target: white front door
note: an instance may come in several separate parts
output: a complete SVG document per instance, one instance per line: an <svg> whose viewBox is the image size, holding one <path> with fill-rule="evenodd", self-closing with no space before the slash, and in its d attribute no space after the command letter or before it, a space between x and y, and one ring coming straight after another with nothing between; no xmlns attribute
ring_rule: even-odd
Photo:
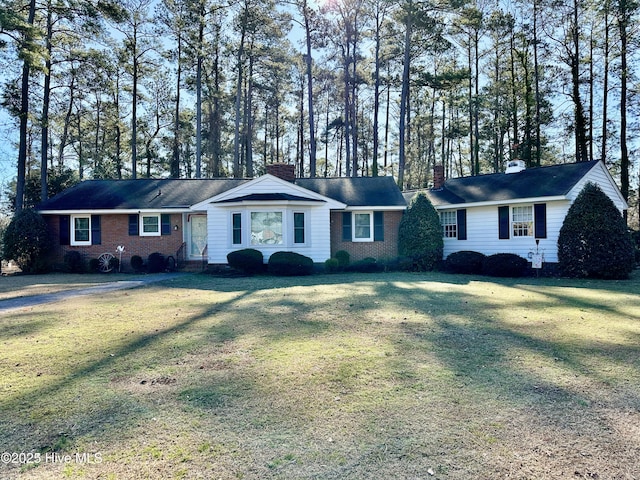
<svg viewBox="0 0 640 480"><path fill-rule="evenodd" d="M189 244L189 257L192 258L196 257L200 259L203 255L204 250L207 244L207 215L193 215L190 217Z"/></svg>

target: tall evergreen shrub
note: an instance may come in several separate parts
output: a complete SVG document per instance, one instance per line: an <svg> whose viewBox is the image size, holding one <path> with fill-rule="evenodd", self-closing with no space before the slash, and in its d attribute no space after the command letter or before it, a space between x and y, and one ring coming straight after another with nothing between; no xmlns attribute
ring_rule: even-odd
<svg viewBox="0 0 640 480"><path fill-rule="evenodd" d="M46 265L44 257L52 247L52 243L46 223L42 217L33 209L25 209L15 215L5 230L3 238L3 258L7 260L14 260L24 273L36 273L45 269Z"/></svg>
<svg viewBox="0 0 640 480"><path fill-rule="evenodd" d="M409 259L413 270L422 271L432 270L438 262L442 260L443 252L443 240L441 223L437 212L425 194L420 192L412 200L400 223L399 228L398 250L400 255Z"/></svg>
<svg viewBox="0 0 640 480"><path fill-rule="evenodd" d="M587 278L626 279L634 267L634 253L632 241L623 217L610 198L595 184L589 183L583 189L569 210L560 231L558 242L558 254L560 271L566 276Z"/></svg>

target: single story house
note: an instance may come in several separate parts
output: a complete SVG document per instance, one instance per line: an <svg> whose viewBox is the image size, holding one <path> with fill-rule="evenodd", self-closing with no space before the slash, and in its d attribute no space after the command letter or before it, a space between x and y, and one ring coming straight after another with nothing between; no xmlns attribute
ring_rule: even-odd
<svg viewBox="0 0 640 480"><path fill-rule="evenodd" d="M305 255L317 263L323 262L340 250L348 250L353 261L372 256L378 259L396 257L399 222L406 207L405 199L392 177L324 178L295 178L293 165L275 164L268 166L266 175L253 179L174 179L92 180L84 181L40 204L37 209L47 222L57 245L51 261L61 263L68 251L79 251L87 260L105 255L119 256L118 247L123 247L121 268L128 269L133 254L146 259L151 253L158 252L177 261L226 265L228 252L245 248L253 248L262 251L265 261L276 251L291 251Z"/></svg>
<svg viewBox="0 0 640 480"><path fill-rule="evenodd" d="M512 161L503 173L449 179L445 181L441 165L434 173L434 188L424 192L439 213L443 228L444 246L444 258L454 252L466 250L476 251L488 255L499 253L514 253L529 259L531 253L544 254L544 261L554 263L558 262L557 247L559 233L568 210L587 182L596 183L613 202L622 214L628 205L603 162L597 161L555 165L529 169L525 169L523 161ZM404 192L407 204L417 192Z"/></svg>

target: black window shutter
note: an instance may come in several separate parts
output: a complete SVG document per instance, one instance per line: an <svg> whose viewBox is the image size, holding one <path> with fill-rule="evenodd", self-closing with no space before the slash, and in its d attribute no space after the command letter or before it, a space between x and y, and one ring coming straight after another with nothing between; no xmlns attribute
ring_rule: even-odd
<svg viewBox="0 0 640 480"><path fill-rule="evenodd" d="M342 212L342 241L352 241L352 233L351 212Z"/></svg>
<svg viewBox="0 0 640 480"><path fill-rule="evenodd" d="M101 215L91 215L91 245L101 245Z"/></svg>
<svg viewBox="0 0 640 480"><path fill-rule="evenodd" d="M547 238L546 217L546 204L534 204L534 217L535 225L534 230L535 234L535 238Z"/></svg>
<svg viewBox="0 0 640 480"><path fill-rule="evenodd" d="M171 218L170 214L162 214L161 217L161 235L171 235Z"/></svg>
<svg viewBox="0 0 640 480"><path fill-rule="evenodd" d="M466 209L457 210L457 236L458 240L467 240L467 232L466 213Z"/></svg>
<svg viewBox="0 0 640 480"><path fill-rule="evenodd" d="M510 239L509 230L509 224L510 226L509 217L509 206L503 206L498 208L499 216L499 239Z"/></svg>
<svg viewBox="0 0 640 480"><path fill-rule="evenodd" d="M130 214L129 217L129 225L128 232L130 236L138 236L139 234L139 219L137 214Z"/></svg>
<svg viewBox="0 0 640 480"><path fill-rule="evenodd" d="M374 241L384 241L384 212L380 211L376 211L374 214Z"/></svg>
<svg viewBox="0 0 640 480"><path fill-rule="evenodd" d="M60 245L70 245L70 215L59 215L59 241Z"/></svg>

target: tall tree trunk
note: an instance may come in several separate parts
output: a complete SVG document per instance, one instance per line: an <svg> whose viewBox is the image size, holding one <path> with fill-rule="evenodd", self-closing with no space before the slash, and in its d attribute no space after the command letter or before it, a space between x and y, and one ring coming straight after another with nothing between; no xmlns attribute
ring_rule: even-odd
<svg viewBox="0 0 640 480"><path fill-rule="evenodd" d="M346 154L345 165L346 176L351 177L351 145L350 141L351 135L350 127L351 123L350 94L350 72L349 68L350 50L350 45L349 41L346 42L346 52L343 46L344 76L344 137Z"/></svg>
<svg viewBox="0 0 640 480"><path fill-rule="evenodd" d="M41 149L40 175L41 201L48 199L48 152L49 148L48 144L49 138L49 112L51 88L50 89L51 79L51 66L53 25L51 0L47 1L47 27L45 43L46 53L44 77L43 98L42 116Z"/></svg>
<svg viewBox="0 0 640 480"><path fill-rule="evenodd" d="M541 107L540 84L540 78L538 58L537 18L538 14L538 0L533 0L533 40L534 62L535 92L535 121L536 127L535 149L536 147L535 162L537 167L541 166Z"/></svg>
<svg viewBox="0 0 640 480"><path fill-rule="evenodd" d="M198 35L196 79L196 174L196 178L201 178L202 142L202 74L203 52L204 25L205 21L204 2L200 1Z"/></svg>
<svg viewBox="0 0 640 480"><path fill-rule="evenodd" d="M29 90L30 60L26 57L23 61L21 84L21 104L19 116L20 123L19 130L19 142L16 189L15 210L17 214L23 209L25 193L27 155L27 138L29 106ZM33 26L35 17L36 4L35 0L31 0L29 4L29 11L27 21L28 26ZM27 43L27 38L23 38L22 42ZM24 33L25 36L30 34Z"/></svg>
<svg viewBox="0 0 640 480"><path fill-rule="evenodd" d="M574 105L576 155L576 160L580 162L584 161L588 161L587 134L587 126L584 109L580 93L580 63L579 24L578 0L574 0L573 11L572 40L573 44L570 56L572 80L572 96Z"/></svg>
<svg viewBox="0 0 640 480"><path fill-rule="evenodd" d="M399 125L399 150L398 173L397 183L400 189L404 188L405 179L406 155L406 121L408 113L409 90L410 70L412 23L412 2L410 1L408 10L405 14L405 35L404 44L402 84Z"/></svg>
<svg viewBox="0 0 640 480"><path fill-rule="evenodd" d="M177 64L176 87L176 92L174 112L175 117L174 122L174 133L172 149L172 158L170 168L170 176L173 178L179 178L180 176L180 123L180 111L181 89L182 63L182 34L178 32L177 39Z"/></svg>
<svg viewBox="0 0 640 480"><path fill-rule="evenodd" d="M314 100L313 86L312 63L312 50L310 24L310 20L307 11L308 9L306 0L303 5L306 37L306 53L305 57L308 95L308 102L309 136L309 165L310 171L309 173L312 178L316 176L316 152L317 148L315 130L314 111L313 98Z"/></svg>
<svg viewBox="0 0 640 480"><path fill-rule="evenodd" d="M240 161L240 134L242 97L243 77L243 67L242 65L244 53L244 46L246 31L246 21L247 11L246 13L246 6L244 15L245 19L242 23L240 35L240 41L237 54L237 78L236 87L235 110L234 148L233 167L233 176L239 179L242 175Z"/></svg>
<svg viewBox="0 0 640 480"><path fill-rule="evenodd" d="M607 126L608 118L608 100L609 78L609 64L610 60L609 56L610 50L609 37L610 31L609 18L610 0L605 0L604 11L604 35L603 54L604 58L603 79L603 85L602 124L602 137L600 158L606 165L608 132Z"/></svg>
<svg viewBox="0 0 640 480"><path fill-rule="evenodd" d="M621 82L620 89L621 93L620 104L620 137L621 157L620 172L621 192L625 200L629 200L629 159L627 141L627 84L628 76L627 51L628 37L627 28L629 17L627 0L619 0L618 23L620 37L621 73Z"/></svg>

